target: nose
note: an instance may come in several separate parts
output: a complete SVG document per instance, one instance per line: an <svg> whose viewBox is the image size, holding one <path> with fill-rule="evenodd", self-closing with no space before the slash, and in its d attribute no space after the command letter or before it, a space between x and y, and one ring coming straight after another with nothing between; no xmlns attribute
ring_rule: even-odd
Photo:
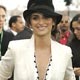
<svg viewBox="0 0 80 80"><path fill-rule="evenodd" d="M74 29L74 34L77 34L78 30L77 32L77 29Z"/></svg>
<svg viewBox="0 0 80 80"><path fill-rule="evenodd" d="M64 26L67 24L64 22L61 24Z"/></svg>
<svg viewBox="0 0 80 80"><path fill-rule="evenodd" d="M44 19L39 19L39 23L41 26L44 22Z"/></svg>

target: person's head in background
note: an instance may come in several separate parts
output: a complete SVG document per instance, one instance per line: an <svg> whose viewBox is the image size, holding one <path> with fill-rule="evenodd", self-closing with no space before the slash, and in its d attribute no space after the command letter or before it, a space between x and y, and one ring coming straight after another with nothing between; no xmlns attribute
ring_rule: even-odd
<svg viewBox="0 0 80 80"><path fill-rule="evenodd" d="M0 31L1 33L3 26L4 28L4 24L6 20L6 13L7 11L5 6L1 5L0 6Z"/></svg>
<svg viewBox="0 0 80 80"><path fill-rule="evenodd" d="M54 12L54 8L52 4L51 3L53 2L49 3L50 1L49 2L47 1L46 0L47 4L44 2L45 0L41 1L43 2L36 1L38 0L32 1L30 0L28 4L28 8L27 6L28 10L25 10L23 14L23 16L28 25L32 27L33 28L33 32L36 33L36 32L39 33L39 31L43 32L41 31L46 31L50 30L50 35L51 33L52 28L56 27L54 25L59 23L62 17L60 14ZM35 27L37 28L34 28Z"/></svg>
<svg viewBox="0 0 80 80"><path fill-rule="evenodd" d="M22 17L18 15L14 15L16 16L11 16L11 18L9 20L9 25L10 29L18 33L22 31L24 28L24 23Z"/></svg>
<svg viewBox="0 0 80 80"><path fill-rule="evenodd" d="M63 15L61 20L59 24L58 23L58 28L61 32L65 33L63 32L69 31L70 24L69 20L69 16L67 15Z"/></svg>
<svg viewBox="0 0 80 80"><path fill-rule="evenodd" d="M70 24L70 28L73 33L76 39L77 38L79 41L80 39L80 14L78 14L74 16Z"/></svg>

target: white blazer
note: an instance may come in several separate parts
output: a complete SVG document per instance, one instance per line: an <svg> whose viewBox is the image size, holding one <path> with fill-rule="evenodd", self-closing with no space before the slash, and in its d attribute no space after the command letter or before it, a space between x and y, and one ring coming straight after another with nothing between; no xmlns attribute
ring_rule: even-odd
<svg viewBox="0 0 80 80"><path fill-rule="evenodd" d="M34 50L34 38L32 38L30 39L19 40L11 41L9 44L8 49L5 55L6 56L3 56L1 61L0 62L0 80L6 80L10 77L11 77L12 72L14 69L14 80L38 80L37 77L38 77L37 68L35 68L36 64L34 62L35 58L34 57L35 48ZM51 39L51 48L52 60L50 64L52 65L48 67L50 69L45 73L47 73L46 78L46 80L75 80L75 77L72 66L71 57L72 57L71 50L69 47L62 45L55 41L52 41Z"/></svg>

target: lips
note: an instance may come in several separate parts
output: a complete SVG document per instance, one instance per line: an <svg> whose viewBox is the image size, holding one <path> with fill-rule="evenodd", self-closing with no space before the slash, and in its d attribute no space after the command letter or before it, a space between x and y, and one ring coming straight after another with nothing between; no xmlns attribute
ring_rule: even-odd
<svg viewBox="0 0 80 80"><path fill-rule="evenodd" d="M43 26L38 26L37 28L41 31L42 31L47 27Z"/></svg>

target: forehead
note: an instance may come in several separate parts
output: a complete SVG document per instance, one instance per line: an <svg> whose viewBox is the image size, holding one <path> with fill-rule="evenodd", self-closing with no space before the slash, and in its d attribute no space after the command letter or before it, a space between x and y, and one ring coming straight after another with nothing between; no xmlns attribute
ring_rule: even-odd
<svg viewBox="0 0 80 80"><path fill-rule="evenodd" d="M17 20L21 20L23 19L19 16L18 18L17 16Z"/></svg>
<svg viewBox="0 0 80 80"><path fill-rule="evenodd" d="M15 22L22 22L23 21L21 17L17 17L17 21Z"/></svg>
<svg viewBox="0 0 80 80"><path fill-rule="evenodd" d="M3 14L5 15L6 13L4 9L2 8L0 8L0 15Z"/></svg>
<svg viewBox="0 0 80 80"><path fill-rule="evenodd" d="M67 16L63 16L62 19L62 21L68 21L69 19L69 17Z"/></svg>
<svg viewBox="0 0 80 80"><path fill-rule="evenodd" d="M80 23L78 21L74 21L72 24L73 27L80 27Z"/></svg>
<svg viewBox="0 0 80 80"><path fill-rule="evenodd" d="M39 17L40 18L47 17L47 16L41 13L32 13L31 17Z"/></svg>

